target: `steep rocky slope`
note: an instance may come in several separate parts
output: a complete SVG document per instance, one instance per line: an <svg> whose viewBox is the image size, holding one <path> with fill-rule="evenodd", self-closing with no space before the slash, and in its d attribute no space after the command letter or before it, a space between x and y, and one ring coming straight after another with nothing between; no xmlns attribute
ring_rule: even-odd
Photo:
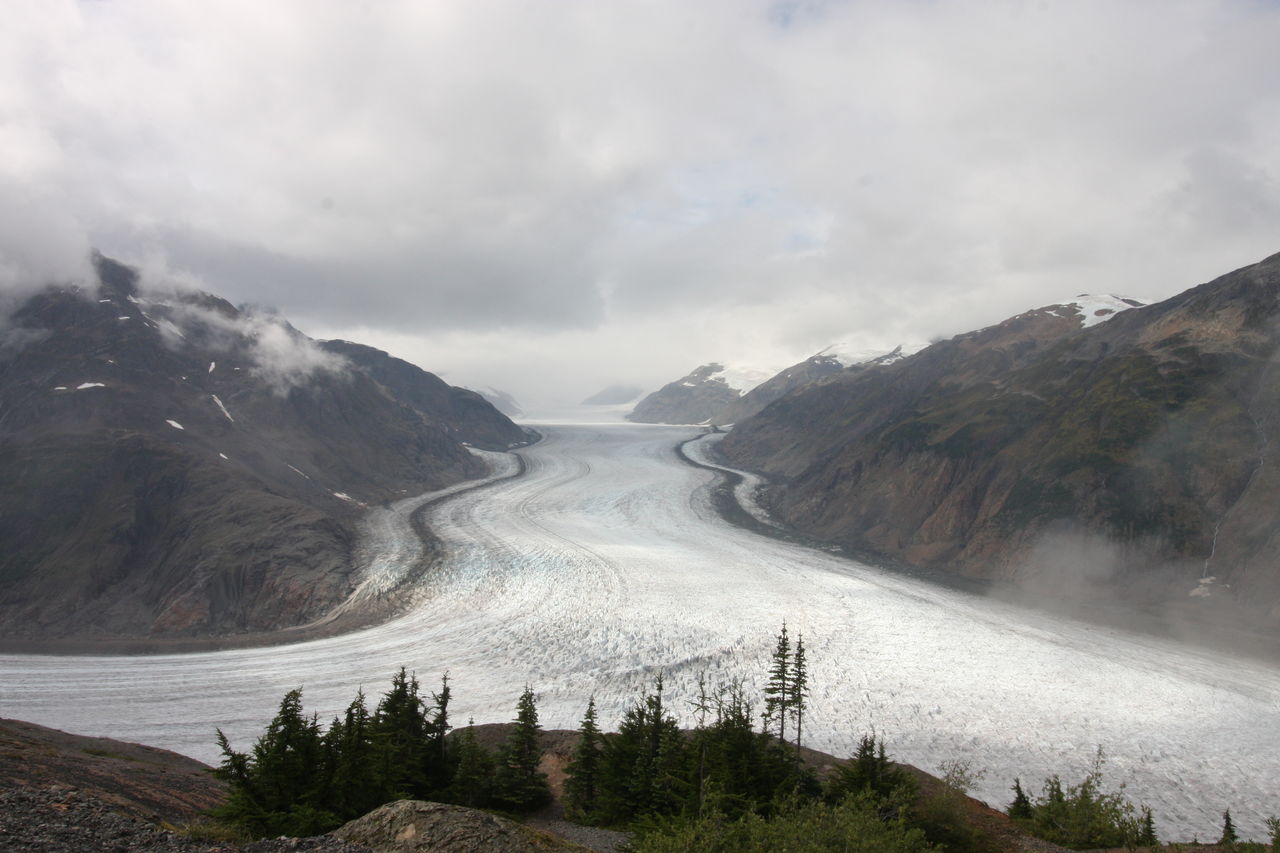
<svg viewBox="0 0 1280 853"><path fill-rule="evenodd" d="M713 422L724 423L719 416L729 405L773 375L775 371L736 367L727 368L719 363L710 363L699 367L680 379L670 383L640 400L626 418L636 423L690 424Z"/></svg>
<svg viewBox="0 0 1280 853"><path fill-rule="evenodd" d="M425 419L441 428L454 440L491 450L505 450L528 442L528 435L501 413L482 395L466 388L451 386L433 374L410 363L369 346L347 341L331 340L318 343L323 350L339 355L382 385L398 401L422 414Z"/></svg>
<svg viewBox="0 0 1280 853"><path fill-rule="evenodd" d="M0 473L8 486L0 495L0 635L12 638L214 635L272 630L315 620L350 592L357 521L366 505L483 474L484 465L455 439L469 432L447 414L411 408L337 354L326 352L278 318L245 313L206 293L144 293L131 269L99 257L100 291L52 288L35 295L14 314L0 344ZM490 427L474 437L512 434L516 428L494 411Z"/></svg>
<svg viewBox="0 0 1280 853"><path fill-rule="evenodd" d="M736 428L722 445L728 460L776 478L767 500L778 517L811 534L923 565L982 577L1010 579L1052 597L1128 593L1139 599L1206 608L1229 598L1272 618L1280 616L1276 499L1280 496L1280 478L1269 464L1280 408L1280 383L1274 365L1280 310L1280 254L1155 305L1117 313L1117 304L1085 300L1026 313L993 327L939 342L908 359L870 371L834 374L782 398Z"/></svg>

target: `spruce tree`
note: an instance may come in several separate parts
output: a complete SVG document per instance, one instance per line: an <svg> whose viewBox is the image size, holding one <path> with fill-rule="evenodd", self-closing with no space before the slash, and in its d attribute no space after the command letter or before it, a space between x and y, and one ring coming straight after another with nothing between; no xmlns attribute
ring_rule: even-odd
<svg viewBox="0 0 1280 853"><path fill-rule="evenodd" d="M424 787L423 771L427 729L426 712L416 677L402 667L393 678L391 687L379 702L372 723L372 731L377 753L377 763L380 785L387 800L421 794Z"/></svg>
<svg viewBox="0 0 1280 853"><path fill-rule="evenodd" d="M596 817L601 757L601 733L598 727L594 697L591 697L579 729L580 738L572 758L567 767L568 778L565 783L566 814L572 819L582 822L592 822Z"/></svg>
<svg viewBox="0 0 1280 853"><path fill-rule="evenodd" d="M1021 786L1019 778L1015 778L1013 787L1014 799L1007 809L1007 813L1009 817L1020 820L1025 820L1029 819L1033 816L1033 812L1030 800Z"/></svg>
<svg viewBox="0 0 1280 853"><path fill-rule="evenodd" d="M1142 809L1142 817L1140 823L1139 832L1136 841L1137 846L1152 847L1157 847L1159 842L1154 825L1154 820L1152 810L1144 806Z"/></svg>
<svg viewBox="0 0 1280 853"><path fill-rule="evenodd" d="M672 789L677 767L682 765L683 740L676 721L666 712L663 697L663 680L660 675L655 681L655 689L626 711L616 734L604 741L598 798L601 820L606 823L623 823L641 814L669 812L676 796Z"/></svg>
<svg viewBox="0 0 1280 853"><path fill-rule="evenodd" d="M320 759L320 737L318 723L314 718L308 720L302 711L301 688L288 692L282 700L278 713L254 746L252 753L254 792L265 811L286 813L307 800L316 777Z"/></svg>
<svg viewBox="0 0 1280 853"><path fill-rule="evenodd" d="M807 664L802 634L797 639L792 662L789 697L790 711L795 720L796 726L796 759L799 763L802 744L802 736L804 713L807 706L807 699L809 694Z"/></svg>
<svg viewBox="0 0 1280 853"><path fill-rule="evenodd" d="M537 769L543 752L539 743L539 727L534 694L531 687L526 686L518 701L515 728L501 750L494 782L495 798L502 806L519 811L532 809L544 804L551 797L546 776Z"/></svg>
<svg viewBox="0 0 1280 853"><path fill-rule="evenodd" d="M888 802L899 789L912 784L909 776L886 757L885 745L872 734L861 737L856 753L831 781L828 786L828 798L834 801L838 801L849 795L866 795L878 802Z"/></svg>
<svg viewBox="0 0 1280 853"><path fill-rule="evenodd" d="M448 792L448 799L457 804L475 808L488 805L490 799L493 770L493 759L484 748L479 745L475 737L473 720L469 720L466 728L460 733L456 747L458 762Z"/></svg>
<svg viewBox="0 0 1280 853"><path fill-rule="evenodd" d="M765 688L764 728L767 734L776 722L779 741L785 741L786 718L790 709L791 687L792 687L791 648L786 625L784 620L772 657L768 681Z"/></svg>
<svg viewBox="0 0 1280 853"><path fill-rule="evenodd" d="M326 802L330 810L344 820L360 816L385 802L383 791L373 783L377 774L371 716L368 711L364 692L361 688L348 707L342 720L335 719L325 737L325 754L329 769Z"/></svg>
<svg viewBox="0 0 1280 853"><path fill-rule="evenodd" d="M447 736L451 728L448 716L448 709L451 698L448 671L442 676L440 692L432 694L435 710L426 726L427 740L424 757L423 779L426 793L443 791L448 785L453 772L453 762L447 748Z"/></svg>
<svg viewBox="0 0 1280 853"><path fill-rule="evenodd" d="M323 745L317 720L303 715L300 688L288 692L282 700L278 712L248 755L234 752L222 731L216 733L224 758L220 773L230 783L231 789L226 805L219 810L220 816L244 826L257 835L286 833L296 835L316 834L337 824L334 816L323 810L324 772Z"/></svg>
<svg viewBox="0 0 1280 853"><path fill-rule="evenodd" d="M1223 826L1221 838L1218 843L1221 845L1227 845L1236 843L1238 839L1228 807L1223 814Z"/></svg>

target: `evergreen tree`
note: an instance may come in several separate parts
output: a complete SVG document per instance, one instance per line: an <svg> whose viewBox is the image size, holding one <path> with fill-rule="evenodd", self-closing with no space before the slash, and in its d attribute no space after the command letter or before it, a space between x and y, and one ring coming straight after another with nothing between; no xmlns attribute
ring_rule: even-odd
<svg viewBox="0 0 1280 853"><path fill-rule="evenodd" d="M700 769L689 810L699 815L718 814L733 817L768 807L778 791L793 787L794 767L790 756L779 743L762 731L756 732L753 723L753 710L741 681L736 679L716 692L715 704L716 717L713 724L695 733L693 745L700 755Z"/></svg>
<svg viewBox="0 0 1280 853"><path fill-rule="evenodd" d="M764 728L768 734L776 723L779 741L785 741L786 719L790 710L792 685L791 648L785 621L777 638L775 649L772 656L768 679L765 689Z"/></svg>
<svg viewBox="0 0 1280 853"><path fill-rule="evenodd" d="M324 753L327 766L327 787L325 800L328 808L342 819L350 819L360 816L385 802L383 791L373 783L377 773L371 717L368 711L364 692L361 688L348 707L342 720L334 720L324 738Z"/></svg>
<svg viewBox="0 0 1280 853"><path fill-rule="evenodd" d="M550 796L546 775L537 770L543 751L538 743L540 730L532 687L526 686L518 701L514 730L500 752L498 765L494 780L495 798L502 806L519 811L532 809L544 804Z"/></svg>
<svg viewBox="0 0 1280 853"><path fill-rule="evenodd" d="M423 792L427 726L426 713L417 678L402 667L393 678L391 688L381 698L372 721L372 729L380 786L387 800L410 796Z"/></svg>
<svg viewBox="0 0 1280 853"><path fill-rule="evenodd" d="M594 696L590 701L579 729L580 738L572 759L567 767L568 778L565 783L566 814L572 819L582 822L591 822L596 818L598 790L600 784L601 744L602 735L598 727Z"/></svg>
<svg viewBox="0 0 1280 853"><path fill-rule="evenodd" d="M1139 832L1136 841L1137 846L1152 847L1158 846L1159 842L1154 825L1154 820L1152 810L1143 806Z"/></svg>
<svg viewBox="0 0 1280 853"><path fill-rule="evenodd" d="M455 748L458 756L457 766L448 791L448 799L455 803L470 807L482 807L489 804L493 771L493 759L484 748L479 745L475 737L473 720L469 720L468 725L460 734Z"/></svg>
<svg viewBox="0 0 1280 853"><path fill-rule="evenodd" d="M809 693L807 667L807 663L802 634L797 639L794 652L791 670L789 702L791 714L794 718L796 726L796 759L799 763L802 744L803 719Z"/></svg>
<svg viewBox="0 0 1280 853"><path fill-rule="evenodd" d="M452 758L447 750L447 736L451 728L448 717L448 709L451 698L448 671L442 676L440 692L432 694L435 711L427 725L427 741L424 757L425 763L423 775L426 793L439 792L447 788L454 770Z"/></svg>
<svg viewBox="0 0 1280 853"><path fill-rule="evenodd" d="M1221 845L1226 845L1235 844L1238 839L1228 807L1223 814L1223 826L1221 838L1218 843Z"/></svg>
<svg viewBox="0 0 1280 853"><path fill-rule="evenodd" d="M288 692L282 700L278 712L248 755L234 752L222 731L217 732L218 742L225 758L219 773L232 784L228 802L219 811L221 817L241 824L257 834L284 833L303 835L324 831L338 822L333 815L322 810L323 778L322 738L314 715L309 721L303 713L300 688Z"/></svg>
<svg viewBox="0 0 1280 853"><path fill-rule="evenodd" d="M837 801L850 795L867 795L884 804L899 798L897 793L911 785L910 777L900 768L887 758L884 744L873 735L865 735L860 740L857 752L831 781L828 786L828 798Z"/></svg>
<svg viewBox="0 0 1280 853"><path fill-rule="evenodd" d="M601 819L607 823L622 823L642 814L670 812L681 799L678 790L683 769L684 742L675 719L666 712L663 697L663 680L660 675L655 681L655 689L625 713L617 734L604 741L598 798Z"/></svg>
<svg viewBox="0 0 1280 853"><path fill-rule="evenodd" d="M1014 799L1007 809L1007 813L1009 817L1019 820L1024 820L1032 818L1032 808L1030 800L1021 786L1019 778L1015 778L1013 787Z"/></svg>

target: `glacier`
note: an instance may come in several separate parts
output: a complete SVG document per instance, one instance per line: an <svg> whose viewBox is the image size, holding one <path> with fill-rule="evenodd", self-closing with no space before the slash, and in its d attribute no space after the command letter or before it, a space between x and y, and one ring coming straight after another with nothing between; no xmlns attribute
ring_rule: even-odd
<svg viewBox="0 0 1280 853"><path fill-rule="evenodd" d="M1280 809L1280 666L1089 624L945 587L735 528L718 517L709 497L718 474L680 461L676 445L701 433L697 427L595 424L539 426L545 440L521 451L526 474L452 494L427 505L425 520L444 545L444 557L412 592L416 604L405 616L359 632L286 646L143 656L0 655L0 714L78 733L144 742L216 763L215 726L243 750L260 733L286 691L302 686L305 705L326 721L341 712L360 686L375 698L401 665L415 672L429 691L449 672L455 723L508 721L525 683L536 689L543 726L574 729L592 695L607 729L661 672L671 704L690 723L698 673L713 683L742 675L757 694L780 623L806 639L813 690L805 726L807 745L844 756L871 730L884 738L892 757L935 772L944 760L965 760L984 775L972 794L1002 809L1016 775L1030 792L1054 772L1069 784L1081 780L1100 745L1108 756L1105 783L1154 808L1162 838L1216 838L1223 809L1229 806L1243 837L1264 838L1263 819ZM403 544L407 502L371 518L371 530L387 529L396 547L379 550L369 589L397 573L385 560Z"/></svg>

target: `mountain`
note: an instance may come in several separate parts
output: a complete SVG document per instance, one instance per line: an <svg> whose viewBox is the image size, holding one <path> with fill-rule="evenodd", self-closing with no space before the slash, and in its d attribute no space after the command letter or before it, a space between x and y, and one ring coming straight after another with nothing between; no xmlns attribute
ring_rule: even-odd
<svg viewBox="0 0 1280 853"><path fill-rule="evenodd" d="M397 401L421 413L424 418L440 427L455 440L490 450L504 450L528 443L528 435L501 413L483 395L471 390L449 385L435 375L412 364L369 346L340 340L318 342L322 350L338 355L382 385Z"/></svg>
<svg viewBox="0 0 1280 853"><path fill-rule="evenodd" d="M826 348L803 361L785 369L733 401L715 416L714 423L734 424L760 412L769 404L802 386L843 371L859 371L878 365L891 364L923 348L924 344L902 345L887 353L845 344L837 344Z"/></svg>
<svg viewBox="0 0 1280 853"><path fill-rule="evenodd" d="M626 417L630 421L642 423L693 424L716 422L721 412L745 393L771 377L775 371L741 367L727 368L719 363L709 363L699 367L685 376L644 397Z"/></svg>
<svg viewBox="0 0 1280 853"><path fill-rule="evenodd" d="M620 384L615 384L601 390L582 401L582 405L593 406L601 406L622 405L638 399L643 393L643 389L635 386Z"/></svg>
<svg viewBox="0 0 1280 853"><path fill-rule="evenodd" d="M162 294L140 291L134 271L99 255L100 288L51 287L19 306L0 338L0 474L7 486L0 499L0 635L12 639L209 636L271 631L316 620L351 592L359 523L365 507L483 475L486 466L458 440L503 447L519 428L462 393L440 392L453 407L432 408L429 395L390 390L335 351L322 348L277 317L237 309L217 296L196 292ZM380 361L367 352L353 352L357 360Z"/></svg>
<svg viewBox="0 0 1280 853"><path fill-rule="evenodd" d="M1280 545L1275 539L1280 472L1270 464L1280 411L1280 381L1273 363L1280 336L1280 254L1157 304L1129 309L1138 300L1085 298L1031 311L989 328L957 336L879 370L838 374L794 391L738 425L721 445L728 461L775 478L765 500L779 519L813 536L920 565L1013 583L1048 598L1121 594L1181 611L1237 603L1266 620L1280 618Z"/></svg>
<svg viewBox="0 0 1280 853"><path fill-rule="evenodd" d="M492 388L477 392L495 408L500 412L508 417L519 417L525 413L512 395L504 391Z"/></svg>

